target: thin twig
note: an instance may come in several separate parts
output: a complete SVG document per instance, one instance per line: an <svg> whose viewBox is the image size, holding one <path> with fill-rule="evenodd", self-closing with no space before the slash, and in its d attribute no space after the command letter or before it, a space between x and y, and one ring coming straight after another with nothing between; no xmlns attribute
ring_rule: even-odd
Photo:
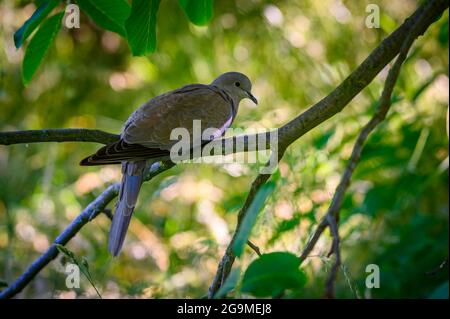
<svg viewBox="0 0 450 319"><path fill-rule="evenodd" d="M253 200L261 186L269 179L270 175L268 174L259 174L253 182L249 193L243 206L238 214L237 220L237 224L231 240L220 262L214 278L212 283L209 288L208 293L208 298L212 298L225 281L229 274L233 265L235 258L232 247L239 231L244 217ZM278 156L280 160L284 153L284 149L279 149Z"/></svg>
<svg viewBox="0 0 450 319"><path fill-rule="evenodd" d="M58 250L56 246L57 244L64 245L77 234L80 229L88 222L91 216L97 216L113 198L117 196L119 188L119 182L110 186L81 212L62 232L49 247L46 252L33 262L30 266L16 281L0 292L0 299L12 297L21 291L45 266L58 255Z"/></svg>
<svg viewBox="0 0 450 319"><path fill-rule="evenodd" d="M293 119L285 125L278 129L278 140L281 148L285 148L302 136L317 126L341 111L358 93L362 91L385 66L399 53L401 45L404 41L412 27L417 26L418 33L423 33L445 10L448 6L448 0L430 0L420 7L396 30L387 37L340 85L327 96L304 112ZM6 132L0 133L0 144L5 145L20 143L29 143L51 141L59 142L68 141L85 141L107 143L117 140L118 136L100 131L80 129L63 129L61 130L43 130L47 133L43 135L38 131ZM253 135L238 137L233 137L228 139L237 139L246 145L255 139ZM268 148L269 140L266 133L256 134L259 139L264 139ZM83 138L79 138L74 132L70 130L80 130ZM418 24L418 20L423 17L423 12L430 13ZM235 148L227 153L223 155L236 152ZM98 137L97 134L107 134L103 137ZM213 143L222 143L222 140L210 142ZM65 130L69 130L67 133L59 134Z"/></svg>
<svg viewBox="0 0 450 319"><path fill-rule="evenodd" d="M105 208L103 211L103 212L112 222L113 216L113 214L111 209Z"/></svg>
<svg viewBox="0 0 450 319"><path fill-rule="evenodd" d="M448 2L444 0L430 0L420 7L396 30L385 39L341 84L326 97L279 129L279 149L283 151L296 140L315 127L342 110L358 93L370 83L373 79L401 50L402 44L414 28L417 35L422 34L448 7ZM229 274L235 258L231 248L233 244L235 236L239 230L241 222L257 192L270 176L259 174L254 181L243 208L239 212L237 225L232 239L219 265L215 276L208 292L208 297L212 298ZM320 224L300 258L302 262L308 256L323 231L328 226L325 218ZM334 206L343 199L336 198ZM341 186L346 190L346 185Z"/></svg>
<svg viewBox="0 0 450 319"><path fill-rule="evenodd" d="M248 239L247 244L258 256L261 256L261 253L260 248L249 240Z"/></svg>
<svg viewBox="0 0 450 319"><path fill-rule="evenodd" d="M400 52L394 64L388 73L378 107L373 117L364 127L358 136L352 151L352 153L342 177L333 197L332 202L326 214L320 223L315 232L307 244L300 257L302 263L312 250L323 232L328 225L333 238L333 243L328 256L329 258L333 252L336 255L334 263L327 280L326 291L327 298L334 298L334 284L341 261L340 253L338 223L340 209L347 189L348 189L352 175L360 159L364 144L370 134L380 122L384 120L391 106L391 97L403 63L407 57L408 52L415 39L419 36L419 27L413 27L402 45ZM427 12L424 12L423 20ZM419 18L418 25L419 26L421 20Z"/></svg>
<svg viewBox="0 0 450 319"><path fill-rule="evenodd" d="M448 258L446 258L439 266L434 269L430 271L425 272L425 275L428 276L433 276L435 275L442 270L443 270L446 265L448 265Z"/></svg>
<svg viewBox="0 0 450 319"><path fill-rule="evenodd" d="M337 272L341 263L341 258L339 244L340 246L338 227L336 220L333 215L329 214L331 215L327 215L327 222L333 239L332 246L332 250L335 255L335 261L333 264L328 277L326 285L326 294L327 298L334 298L334 286L335 280L337 276Z"/></svg>
<svg viewBox="0 0 450 319"><path fill-rule="evenodd" d="M16 281L0 292L0 299L11 298L20 292L40 271L58 255L57 245L66 245L80 230L84 226L90 221L97 217L100 213L104 212L107 205L118 195L120 184L116 183L111 185L82 211L61 233L54 241L47 250L47 251L34 261ZM161 162L159 166L156 166L146 174L145 181L148 181L159 174L171 168L174 164L170 162Z"/></svg>
<svg viewBox="0 0 450 319"><path fill-rule="evenodd" d="M445 0L431 0L422 6L407 20L378 46L354 72L326 97L279 129L278 134L279 159L281 159L285 149L296 140L312 129L339 112L364 88L370 83L373 79L401 50L401 45L413 28L421 35L445 10L449 3ZM96 130L74 129L63 129L59 130L44 130L0 133L0 144L7 145L21 143L77 141L82 142L97 142L106 144L117 140L119 136ZM260 187L268 180L270 174L258 175L253 183L245 203L238 216L238 221L234 235L220 263L214 280L209 290L210 298L218 290L227 277L235 258L232 252L231 246L239 229L241 222ZM11 297L17 293L49 262L56 256L55 251L51 248L36 261L16 282L0 293L0 297ZM81 222L72 222L59 238L63 245L74 236L79 229L87 223L83 218L87 217L80 214ZM266 138L266 148L268 148L269 140L266 133L256 135L260 138ZM326 220L323 225L319 224L318 229L327 227ZM172 167L174 163L167 163L163 167ZM249 142L249 137L243 137L245 144ZM60 237L68 231L69 236ZM84 212L91 207L92 203L83 211ZM117 194L116 192L108 202ZM235 152L235 148L230 152ZM108 188L102 195L107 192Z"/></svg>

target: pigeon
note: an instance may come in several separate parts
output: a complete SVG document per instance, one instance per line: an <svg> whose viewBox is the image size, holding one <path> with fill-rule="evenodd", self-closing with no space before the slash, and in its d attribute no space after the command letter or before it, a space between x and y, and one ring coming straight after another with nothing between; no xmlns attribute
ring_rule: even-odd
<svg viewBox="0 0 450 319"><path fill-rule="evenodd" d="M119 141L103 146L94 154L82 160L79 165L86 166L117 164L122 164L122 179L115 211L109 235L108 250L113 256L117 256L121 250L142 183L145 169L156 162L170 159L170 149L178 142L171 137L171 131L177 128L185 128L192 136L194 120L200 120L202 128L217 128L219 132L212 139L222 136L227 128L231 126L237 114L240 101L247 98L258 104L257 100L251 93L252 84L247 76L238 72L228 72L219 76L210 85L200 84L191 84L155 97L150 100L133 112L124 125Z"/></svg>

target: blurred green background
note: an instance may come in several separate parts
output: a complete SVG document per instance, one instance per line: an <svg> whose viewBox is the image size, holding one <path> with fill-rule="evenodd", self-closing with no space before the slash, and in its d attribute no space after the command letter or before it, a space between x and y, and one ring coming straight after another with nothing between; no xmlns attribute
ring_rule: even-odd
<svg viewBox="0 0 450 319"><path fill-rule="evenodd" d="M418 7L420 1L338 1L271 1L257 0L215 1L213 20L205 27L194 26L187 20L175 1L162 1L158 12L156 52L146 57L132 57L126 42L117 35L97 28L87 16L81 15L81 29L62 28L31 84L26 88L22 85L20 73L23 50L14 49L13 34L35 10L35 5L27 1L2 0L0 5L0 127L2 131L69 127L92 128L118 133L130 113L148 99L188 83L208 83L221 73L233 70L245 73L252 79L259 106L243 101L234 128L278 128L330 92L391 32ZM387 118L369 138L342 207L341 226L343 268L339 271L336 292L338 298L427 298L442 286L448 292L448 263L442 270L426 275L448 258L449 223L448 142L448 11L415 43L410 57L403 67L395 93L395 102ZM235 226L237 212L243 202L260 165L236 164L220 165L186 164L175 167L143 186L122 254L113 261L107 251L107 239L110 222L103 214L84 227L67 246L74 253L87 259L93 279L103 297L162 298L176 297L191 298L204 296ZM119 166L80 168L79 161L100 147L93 143L44 143L25 145L0 146L0 280L11 282L42 253L71 220L108 185L120 179ZM263 252L286 251L299 254L329 204L358 133L373 113L387 73L387 68L341 112L303 137L290 147L279 166L281 175L253 231L251 239ZM96 298L96 292L84 277L80 289L67 289L65 285L64 260L59 256L18 296L34 298ZM330 238L327 231L303 266L308 278L306 286L286 297L323 298L325 282L332 261L325 257L330 245ZM366 7L371 2L380 6L381 29L365 27ZM365 289L367 264L378 264L381 274L380 289ZM257 255L247 248L237 265L244 269Z"/></svg>

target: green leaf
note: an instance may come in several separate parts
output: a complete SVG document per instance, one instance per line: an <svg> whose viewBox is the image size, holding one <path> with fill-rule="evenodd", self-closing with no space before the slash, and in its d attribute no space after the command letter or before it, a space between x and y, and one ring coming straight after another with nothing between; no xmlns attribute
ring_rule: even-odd
<svg viewBox="0 0 450 319"><path fill-rule="evenodd" d="M268 244L271 245L279 238L282 233L295 229L299 224L302 219L302 216L300 213L296 213L291 219L281 221L277 226L271 238L269 239ZM304 214L303 216L306 217Z"/></svg>
<svg viewBox="0 0 450 319"><path fill-rule="evenodd" d="M91 275L89 271L89 266L87 261L85 258L81 258L81 260L76 257L75 254L68 249L62 245L58 244L56 244L56 248L63 254L73 263L77 265L82 273L83 273L90 283L96 292L100 299L102 299L102 298L94 283Z"/></svg>
<svg viewBox="0 0 450 319"><path fill-rule="evenodd" d="M276 182L280 180L281 178L281 173L278 167L272 174L272 178L271 176L272 181Z"/></svg>
<svg viewBox="0 0 450 319"><path fill-rule="evenodd" d="M126 31L129 45L133 55L136 56L141 56L155 51L156 47L156 17L160 2L160 0L133 0L132 5L131 13L125 24Z"/></svg>
<svg viewBox="0 0 450 319"><path fill-rule="evenodd" d="M448 299L449 297L449 281L445 282L435 289L432 294L427 298L431 299Z"/></svg>
<svg viewBox="0 0 450 319"><path fill-rule="evenodd" d="M126 37L125 26L125 21L129 16L131 11L130 6L127 1L123 0L76 0L81 9L99 26L107 30L117 33L122 36Z"/></svg>
<svg viewBox="0 0 450 319"><path fill-rule="evenodd" d="M151 196L152 199L160 198L161 192L165 189L176 183L178 180L178 176L171 176L169 177L164 179L158 186Z"/></svg>
<svg viewBox="0 0 450 319"><path fill-rule="evenodd" d="M300 261L298 257L293 254L286 252L272 252L274 253L265 254L251 263L247 269L244 275L241 288L241 292L249 293L257 297L274 297L278 296L287 289L292 289L297 290L302 288L306 282L306 277L302 270L299 269Z"/></svg>
<svg viewBox="0 0 450 319"><path fill-rule="evenodd" d="M52 16L45 21L44 21L30 41L26 49L25 54L23 61L22 68L22 79L24 84L27 85L30 81L34 74L38 68L50 45L54 39L61 27L61 21L64 15L64 12L61 12Z"/></svg>
<svg viewBox="0 0 450 319"><path fill-rule="evenodd" d="M213 15L213 0L179 0L180 7L181 7L190 21L195 24L202 26L207 24L211 19Z"/></svg>
<svg viewBox="0 0 450 319"><path fill-rule="evenodd" d="M449 18L447 17L445 21L441 24L438 35L438 40L442 47L448 46L449 32Z"/></svg>
<svg viewBox="0 0 450 319"><path fill-rule="evenodd" d="M261 188L257 193L255 197L249 207L247 213L244 218L237 234L236 239L233 244L233 251L235 255L239 257L242 253L245 245L250 235L252 229L257 219L259 212L263 208L266 198L272 193L275 188L275 182L269 182L264 185Z"/></svg>
<svg viewBox="0 0 450 319"><path fill-rule="evenodd" d="M235 288L239 280L240 274L240 268L235 268L237 269L233 269L223 284L217 292L215 293L214 298L217 299L223 298L223 297Z"/></svg>
<svg viewBox="0 0 450 319"><path fill-rule="evenodd" d="M321 134L319 137L314 140L314 144L317 149L321 149L324 148L327 144L329 140L333 135L334 134L334 130L330 130L326 132Z"/></svg>
<svg viewBox="0 0 450 319"><path fill-rule="evenodd" d="M438 71L440 72L435 72L431 77L423 82L412 94L411 100L414 102L418 102L417 101L420 97L434 82L441 74L446 73L444 72Z"/></svg>
<svg viewBox="0 0 450 319"><path fill-rule="evenodd" d="M63 245L57 244L56 243L56 247L60 253L61 252L64 255L69 259L72 261L76 260L74 253L73 253L65 247Z"/></svg>
<svg viewBox="0 0 450 319"><path fill-rule="evenodd" d="M24 42L28 37L45 18L60 2L60 0L47 0L42 3L35 11L29 19L25 21L25 22L14 34L14 41L16 48L20 48Z"/></svg>

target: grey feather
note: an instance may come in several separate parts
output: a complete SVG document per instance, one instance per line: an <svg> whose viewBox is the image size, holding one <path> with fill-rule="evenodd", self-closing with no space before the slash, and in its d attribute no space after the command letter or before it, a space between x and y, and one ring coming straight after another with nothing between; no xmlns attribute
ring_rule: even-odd
<svg viewBox="0 0 450 319"><path fill-rule="evenodd" d="M142 183L143 175L146 165L146 161L138 161L136 162L124 162L122 165L122 171L123 175L115 214L114 214L109 236L109 242L108 249L113 256L117 256L121 250L134 209L140 189Z"/></svg>

